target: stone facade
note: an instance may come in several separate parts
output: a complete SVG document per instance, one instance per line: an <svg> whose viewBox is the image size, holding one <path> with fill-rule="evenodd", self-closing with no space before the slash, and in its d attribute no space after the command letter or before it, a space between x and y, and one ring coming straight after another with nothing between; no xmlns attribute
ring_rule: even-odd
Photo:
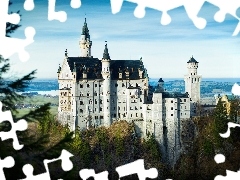
<svg viewBox="0 0 240 180"><path fill-rule="evenodd" d="M59 120L64 124L68 124L71 130L80 129L86 129L90 127L106 126L110 126L114 121L123 120L130 122L134 122L137 134L141 137L146 137L149 135L153 135L159 143L163 154L165 154L166 159L170 164L174 164L180 155L181 149L181 124L186 120L190 118L191 107L190 106L191 102L188 93L183 94L179 93L170 93L164 91L164 82L161 77L155 90L149 87L147 69L144 67L142 59L138 60L111 60L106 43L102 59L94 58L91 55L91 46L92 44L87 26L86 19L85 20L79 44L82 53L80 57L69 57L66 49L64 60L62 66L58 70L59 94L59 107L58 112ZM187 82L187 89L196 100L201 97L197 95L201 92L198 88L200 82L194 87ZM198 75L189 75L185 77L195 76L199 79Z"/></svg>

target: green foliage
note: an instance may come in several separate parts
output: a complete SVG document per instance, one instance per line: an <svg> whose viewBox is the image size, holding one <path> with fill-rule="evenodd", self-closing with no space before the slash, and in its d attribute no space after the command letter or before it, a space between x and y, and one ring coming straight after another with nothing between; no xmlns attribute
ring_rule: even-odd
<svg viewBox="0 0 240 180"><path fill-rule="evenodd" d="M82 139L81 143L79 147L79 151L78 155L79 153L80 158L84 164L85 166L83 167L89 167L91 160L92 153L90 145L88 141L83 139Z"/></svg>
<svg viewBox="0 0 240 180"><path fill-rule="evenodd" d="M120 130L118 127L116 134L116 136L114 140L115 150L116 148L116 154L119 155L123 155L124 151L124 141L123 136L122 138L120 134Z"/></svg>
<svg viewBox="0 0 240 180"><path fill-rule="evenodd" d="M107 131L103 126L102 128L98 128L96 131L96 134L98 142L102 150L102 151L106 151L108 147L109 139L107 135Z"/></svg>
<svg viewBox="0 0 240 180"><path fill-rule="evenodd" d="M161 155L158 143L155 139L153 135L149 136L143 143L143 145L145 150L144 150L146 153L147 151L152 160L156 161L160 161L161 159Z"/></svg>
<svg viewBox="0 0 240 180"><path fill-rule="evenodd" d="M206 139L205 139L203 144L203 148L205 155L209 156L213 156L215 152L214 151L214 146L212 142L210 140Z"/></svg>
<svg viewBox="0 0 240 180"><path fill-rule="evenodd" d="M229 115L229 121L236 123L237 121L238 113L240 109L240 100L236 97L235 96L233 100L231 100L231 103Z"/></svg>
<svg viewBox="0 0 240 180"><path fill-rule="evenodd" d="M224 108L224 105L221 99L219 99L218 103L214 111L214 119L216 130L219 133L225 133L227 129L227 124L229 120L228 119L227 110L225 106Z"/></svg>

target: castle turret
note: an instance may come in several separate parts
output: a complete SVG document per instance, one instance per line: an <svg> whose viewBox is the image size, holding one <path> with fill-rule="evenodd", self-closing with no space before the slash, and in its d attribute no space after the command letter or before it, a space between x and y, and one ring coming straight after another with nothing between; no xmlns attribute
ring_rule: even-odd
<svg viewBox="0 0 240 180"><path fill-rule="evenodd" d="M189 74L185 75L184 81L185 79L185 92L188 92L190 99L191 97L192 102L200 102L200 88L201 76L197 74L198 63L192 56L188 62L187 63L188 73Z"/></svg>
<svg viewBox="0 0 240 180"><path fill-rule="evenodd" d="M164 82L162 78L160 78L158 82L158 91L160 92L164 92Z"/></svg>
<svg viewBox="0 0 240 180"><path fill-rule="evenodd" d="M111 122L110 111L111 110L110 103L111 102L110 97L111 97L110 95L111 91L110 86L111 77L110 68L110 64L111 60L108 52L107 43L106 43L103 55L102 62L102 77L104 78L103 85L103 97L104 104L103 102L104 109L103 107L104 113L104 125L106 126L110 126Z"/></svg>
<svg viewBox="0 0 240 180"><path fill-rule="evenodd" d="M91 57L91 51L92 41L90 41L90 37L89 30L87 24L86 19L85 17L85 21L84 24L82 28L81 38L79 42L81 53L80 57Z"/></svg>

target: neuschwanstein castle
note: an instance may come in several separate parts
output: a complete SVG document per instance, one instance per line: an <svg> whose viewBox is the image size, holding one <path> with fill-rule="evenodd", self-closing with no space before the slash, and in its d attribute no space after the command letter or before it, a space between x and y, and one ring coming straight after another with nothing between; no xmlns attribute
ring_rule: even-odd
<svg viewBox="0 0 240 180"><path fill-rule="evenodd" d="M164 91L164 82L162 78L159 79L157 89L152 89L149 85L149 78L142 59L138 60L112 60L106 43L102 59L94 58L91 54L91 49L92 43L87 25L86 18L85 19L79 44L81 53L81 57L69 57L66 49L65 56L62 66L58 70L59 96L59 102L58 117L61 122L70 126L70 129L74 131L76 128L85 129L89 127L110 126L114 121L123 120L130 122L134 122L136 131L139 136L145 137L149 134L153 135L159 143L161 148L162 152L167 154L167 157L170 162L174 162L177 160L181 150L181 122L191 117L194 112L194 104L200 101L200 87L201 77L197 73L198 63L192 56L187 63L188 74L184 76L186 93L185 94L177 93L172 93Z"/></svg>

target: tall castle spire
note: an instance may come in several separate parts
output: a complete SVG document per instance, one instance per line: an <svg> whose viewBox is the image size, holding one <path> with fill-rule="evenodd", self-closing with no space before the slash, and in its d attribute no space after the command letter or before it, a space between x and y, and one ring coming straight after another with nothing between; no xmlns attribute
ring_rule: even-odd
<svg viewBox="0 0 240 180"><path fill-rule="evenodd" d="M81 55L79 56L84 57L91 57L91 51L92 41L90 41L90 37L89 30L87 25L86 16L85 19L84 24L82 28L81 38L79 42L81 53Z"/></svg>
<svg viewBox="0 0 240 180"><path fill-rule="evenodd" d="M103 55L103 59L110 59L110 57L107 46L107 41L104 42L106 42L104 51Z"/></svg>

